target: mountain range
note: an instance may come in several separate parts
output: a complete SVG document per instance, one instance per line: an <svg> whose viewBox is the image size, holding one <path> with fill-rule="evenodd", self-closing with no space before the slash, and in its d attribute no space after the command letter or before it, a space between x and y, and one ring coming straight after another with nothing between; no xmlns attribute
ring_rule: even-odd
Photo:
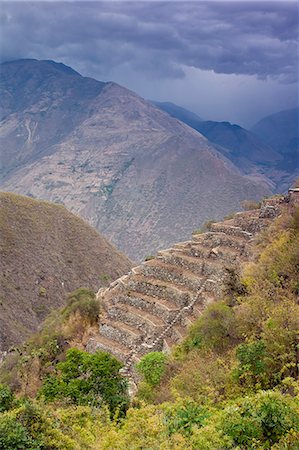
<svg viewBox="0 0 299 450"><path fill-rule="evenodd" d="M229 151L210 141L200 133L127 89L112 82L105 83L84 77L67 66L51 61L19 60L1 64L1 94L2 102L0 132L1 189L63 204L69 209L85 218L132 259L138 260L188 236L206 220L220 218L241 206L240 202L245 199L259 199L272 191L271 180L259 171L243 170L241 165L237 166Z"/></svg>
<svg viewBox="0 0 299 450"><path fill-rule="evenodd" d="M286 110L266 117L261 120L249 130L226 121L219 122L210 120L206 121L190 111L169 102L151 102L174 117L182 121L202 134L216 146L217 150L229 159L246 174L261 175L267 178L274 192L281 192L287 190L299 173L299 109Z"/></svg>

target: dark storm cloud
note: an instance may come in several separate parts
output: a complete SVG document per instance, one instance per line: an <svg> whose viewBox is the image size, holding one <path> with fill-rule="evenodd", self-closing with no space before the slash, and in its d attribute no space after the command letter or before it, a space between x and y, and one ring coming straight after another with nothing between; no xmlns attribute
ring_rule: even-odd
<svg viewBox="0 0 299 450"><path fill-rule="evenodd" d="M80 61L79 66L99 75L103 75L116 68L129 69L152 76L177 79L184 76L184 67L188 66L206 70L212 70L217 73L255 75L260 78L272 77L286 83L294 82L297 77L297 37L298 19L297 2L277 2L122 2L28 3L2 3L0 22L2 37L1 55L3 60L28 57L59 59L79 67L74 61Z"/></svg>

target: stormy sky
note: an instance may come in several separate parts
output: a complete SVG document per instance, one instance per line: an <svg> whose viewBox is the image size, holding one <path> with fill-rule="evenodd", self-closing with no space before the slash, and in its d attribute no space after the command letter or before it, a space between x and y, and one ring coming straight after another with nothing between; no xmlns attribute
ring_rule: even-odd
<svg viewBox="0 0 299 450"><path fill-rule="evenodd" d="M55 2L2 2L0 7L1 61L25 58L52 59L69 65L82 74L104 81L113 80L135 91L146 98L162 101L171 101L194 111L206 119L227 120L249 127L264 115L297 106L298 96L298 3L285 1L175 1L161 2L157 1Z"/></svg>

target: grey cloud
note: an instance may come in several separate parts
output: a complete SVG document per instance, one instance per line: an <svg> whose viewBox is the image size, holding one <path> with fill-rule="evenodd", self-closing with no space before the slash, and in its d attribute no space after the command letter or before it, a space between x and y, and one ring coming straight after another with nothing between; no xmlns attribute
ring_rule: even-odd
<svg viewBox="0 0 299 450"><path fill-rule="evenodd" d="M1 14L1 27L2 39L1 56L3 60L26 57L61 59L76 66L76 59L83 67L94 66L103 75L123 66L128 65L138 72L151 76L176 79L184 76L183 67L188 66L206 70L212 70L217 73L254 75L260 78L273 77L285 83L295 82L297 75L297 37L298 19L296 2L134 2L16 3L2 3Z"/></svg>

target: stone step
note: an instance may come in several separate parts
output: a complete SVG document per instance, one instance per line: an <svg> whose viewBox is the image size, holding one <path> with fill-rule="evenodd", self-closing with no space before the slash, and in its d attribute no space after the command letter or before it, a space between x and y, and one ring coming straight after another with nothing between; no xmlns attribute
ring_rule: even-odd
<svg viewBox="0 0 299 450"><path fill-rule="evenodd" d="M211 231L222 232L228 235L236 237L243 239L247 241L251 239L252 239L253 234L243 230L239 227L231 225L227 225L224 223L215 223L211 225Z"/></svg>
<svg viewBox="0 0 299 450"><path fill-rule="evenodd" d="M212 247L205 245L201 242L196 242L191 242L185 247L181 249L173 249L165 253L165 257L170 254L176 257L184 259L187 263L200 265L204 261L206 262L210 260L219 262L219 264L223 264L230 263L237 258L243 258L240 254L240 250L219 244L214 247ZM165 252L159 252L158 257L163 257Z"/></svg>
<svg viewBox="0 0 299 450"><path fill-rule="evenodd" d="M119 304L116 306L111 306L106 312L107 317L111 320L121 321L139 330L144 334L151 336L155 334L158 334L162 331L166 324L160 317L154 315L135 307L128 304Z"/></svg>
<svg viewBox="0 0 299 450"><path fill-rule="evenodd" d="M246 241L242 238L237 237L229 235L223 232L209 232L204 235L201 240L197 240L194 236L194 243L198 242L202 246L212 249L218 246L229 249L236 252L239 256L247 257L248 253L248 249L246 247Z"/></svg>
<svg viewBox="0 0 299 450"><path fill-rule="evenodd" d="M117 341L130 348L141 343L143 336L141 331L134 327L132 327L125 323L116 320L110 321L105 321L101 322L100 327L100 334L106 337Z"/></svg>
<svg viewBox="0 0 299 450"><path fill-rule="evenodd" d="M104 351L109 353L113 355L122 361L125 361L129 356L131 352L130 348L111 338L111 339L104 336L99 333L96 337L90 339L87 350L92 352L99 351Z"/></svg>
<svg viewBox="0 0 299 450"><path fill-rule="evenodd" d="M208 276L210 277L214 275L218 278L224 270L224 266L223 262L219 261L217 257L203 259L188 255L187 255L181 250L180 252L176 251L176 253L167 253L157 257L158 261L166 262L169 266L171 264L178 269L178 273L182 270L184 274L188 273L189 277L191 275L197 279ZM231 258L230 264L235 264L236 257Z"/></svg>
<svg viewBox="0 0 299 450"><path fill-rule="evenodd" d="M189 270L192 274L201 276L202 272L203 259L185 253L181 250L177 250L176 252L160 252L157 257L157 259L167 264L174 265L174 266Z"/></svg>
<svg viewBox="0 0 299 450"><path fill-rule="evenodd" d="M211 293L216 299L220 299L222 296L222 285L220 281L217 282L217 281L211 278L212 279L208 278L207 279L205 282L204 290L210 297Z"/></svg>
<svg viewBox="0 0 299 450"><path fill-rule="evenodd" d="M187 289L194 294L199 290L202 284L202 279L198 276L196 276L189 271L172 265L166 264L156 259L146 264L141 265L139 269L139 273L148 277L175 285L178 289L183 288Z"/></svg>
<svg viewBox="0 0 299 450"><path fill-rule="evenodd" d="M183 326L178 324L175 324L172 329L172 337L176 343L181 342L184 338L186 335L186 327Z"/></svg>
<svg viewBox="0 0 299 450"><path fill-rule="evenodd" d="M201 315L196 315L193 313L185 317L182 322L182 326L185 327L185 330L191 326L200 316Z"/></svg>
<svg viewBox="0 0 299 450"><path fill-rule="evenodd" d="M205 305L203 304L199 304L195 303L197 304L193 305L192 312L193 310L193 314L195 317L199 317L202 313L205 308Z"/></svg>
<svg viewBox="0 0 299 450"><path fill-rule="evenodd" d="M167 300L157 297L152 296L136 291L129 290L125 296L125 294L113 299L113 303L116 304L119 302L124 303L137 307L143 311L147 311L161 318L166 321L170 321L176 315L179 310L178 306L171 302Z"/></svg>
<svg viewBox="0 0 299 450"><path fill-rule="evenodd" d="M190 303L190 302L194 297L195 293L182 286L177 284L156 279L142 274L138 274L131 278L129 282L127 287L128 291L140 292L154 297L162 298L175 304L180 308Z"/></svg>

